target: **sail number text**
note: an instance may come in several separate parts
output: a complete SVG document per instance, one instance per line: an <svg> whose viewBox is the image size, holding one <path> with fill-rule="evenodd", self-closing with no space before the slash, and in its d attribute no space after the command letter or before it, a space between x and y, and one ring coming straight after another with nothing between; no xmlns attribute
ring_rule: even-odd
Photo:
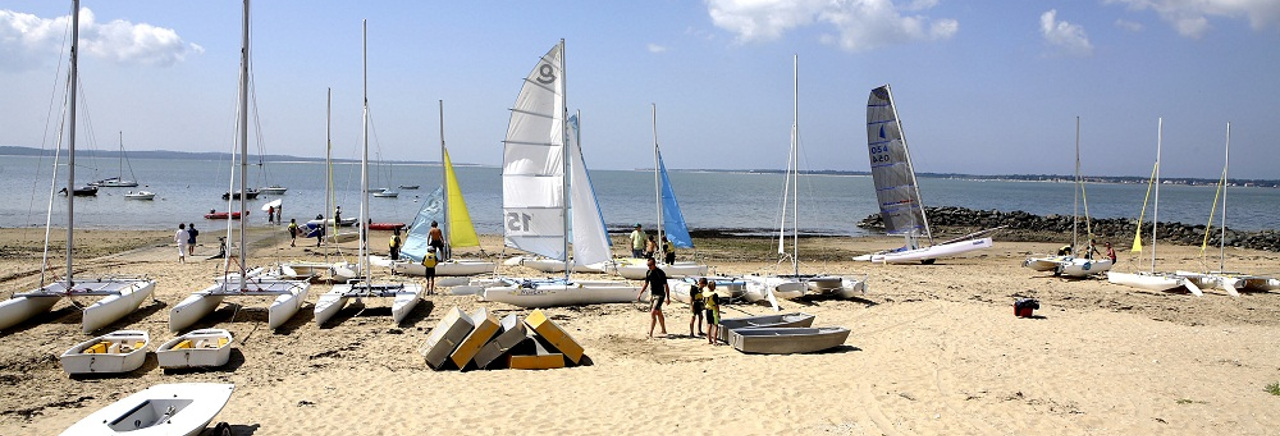
<svg viewBox="0 0 1280 436"><path fill-rule="evenodd" d="M506 225L508 230L515 232L520 232L529 231L529 224L532 218L529 214L525 214L517 212L510 212L506 214Z"/></svg>

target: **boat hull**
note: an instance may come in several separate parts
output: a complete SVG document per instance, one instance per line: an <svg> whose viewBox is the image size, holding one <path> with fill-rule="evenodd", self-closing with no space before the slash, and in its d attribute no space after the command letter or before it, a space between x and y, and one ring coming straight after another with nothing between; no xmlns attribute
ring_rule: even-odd
<svg viewBox="0 0 1280 436"><path fill-rule="evenodd" d="M489 261L476 259L449 259L438 263L435 269L436 276L465 276L494 273L496 267L495 263ZM392 265L393 272L406 275L425 276L425 267L416 262L395 261Z"/></svg>
<svg viewBox="0 0 1280 436"><path fill-rule="evenodd" d="M691 261L679 261L674 264L658 263L657 267L661 269L671 278L680 278L707 275L709 266ZM647 259L619 259L614 267L616 271L620 276L632 280L643 280L648 272Z"/></svg>
<svg viewBox="0 0 1280 436"><path fill-rule="evenodd" d="M61 295L49 295L47 296L19 296L0 302L0 332L10 328L43 313L48 312L60 299Z"/></svg>
<svg viewBox="0 0 1280 436"><path fill-rule="evenodd" d="M728 343L728 332L732 330L755 328L807 327L811 326L815 319L814 315L801 312L793 313L755 316L721 319L719 324L720 328L717 338Z"/></svg>
<svg viewBox="0 0 1280 436"><path fill-rule="evenodd" d="M174 338L161 345L156 352L158 362L160 367L170 369L208 367L219 367L228 364L233 336L229 331L221 329L199 329Z"/></svg>
<svg viewBox="0 0 1280 436"><path fill-rule="evenodd" d="M843 345L850 333L848 329L841 327L824 327L818 328L796 327L783 327L781 328L757 328L730 330L729 337L729 343L736 349L744 353L761 354L789 354L818 352Z"/></svg>
<svg viewBox="0 0 1280 436"><path fill-rule="evenodd" d="M488 287L484 291L484 300L489 301L502 302L521 307L532 308L612 303L623 303L637 301L637 295L641 293L639 287L622 282L610 281L576 281L566 282L558 280L505 279L501 286Z"/></svg>
<svg viewBox="0 0 1280 436"><path fill-rule="evenodd" d="M1065 276L1076 278L1083 278L1098 274L1109 272L1114 263L1109 259L1095 260L1079 258L1075 258L1061 264L1055 271L1058 274Z"/></svg>
<svg viewBox="0 0 1280 436"><path fill-rule="evenodd" d="M234 384L192 383L155 385L108 405L77 422L61 434L67 436L126 434L136 436L193 436L201 434L225 406L234 390Z"/></svg>
<svg viewBox="0 0 1280 436"><path fill-rule="evenodd" d="M1048 256L1046 257L1034 257L1025 259L1023 263L1024 267L1029 268L1035 271L1055 271L1060 264L1073 258L1069 256Z"/></svg>
<svg viewBox="0 0 1280 436"><path fill-rule="evenodd" d="M518 264L546 273L561 273L565 271L565 265L564 261L544 258L522 258ZM606 273L610 267L606 262L586 265L572 265L572 272L577 273Z"/></svg>
<svg viewBox="0 0 1280 436"><path fill-rule="evenodd" d="M209 289L187 297L172 308L170 312L169 325L170 332L178 332L189 327L211 313L222 303L224 296L208 294ZM221 289L222 285L215 285L213 289Z"/></svg>
<svg viewBox="0 0 1280 436"><path fill-rule="evenodd" d="M896 252L880 253L864 256L855 257L854 260L863 261L870 261L874 263L904 263L925 262L938 259L957 256L972 251L993 247L993 238L982 238L980 239L936 245L931 247Z"/></svg>
<svg viewBox="0 0 1280 436"><path fill-rule="evenodd" d="M137 310L144 301L151 297L157 282L153 280L118 280L102 279L100 280L81 280L76 286L88 286L120 292L115 295L110 295L92 304L83 311L82 327L83 333L91 333L109 325Z"/></svg>
<svg viewBox="0 0 1280 436"><path fill-rule="evenodd" d="M72 375L85 374L114 374L130 372L139 368L145 361L147 346L150 340L149 335L146 331L134 330L121 330L94 338L76 345L60 356L60 364L65 372Z"/></svg>
<svg viewBox="0 0 1280 436"><path fill-rule="evenodd" d="M1129 273L1120 273L1111 271L1107 273L1109 283L1149 290L1165 292L1175 291L1181 288L1185 288L1195 295L1201 296L1202 292L1195 284L1184 278L1169 274Z"/></svg>

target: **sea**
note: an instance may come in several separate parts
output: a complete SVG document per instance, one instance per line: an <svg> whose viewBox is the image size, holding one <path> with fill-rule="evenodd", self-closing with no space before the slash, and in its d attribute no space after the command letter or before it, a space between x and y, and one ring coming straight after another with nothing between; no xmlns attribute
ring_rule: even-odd
<svg viewBox="0 0 1280 436"><path fill-rule="evenodd" d="M234 207L221 198L230 185L232 162L183 159L132 159L128 162L141 186L134 188L102 188L97 197L77 197L74 204L76 229L175 229L179 223L194 223L201 229L226 227L227 222L206 220L202 216L212 210L225 211ZM776 173L686 171L674 170L668 175L690 230L714 229L745 234L766 234L777 231L783 215L784 175ZM1073 183L920 178L920 191L927 206L959 206L973 209L1020 210L1041 215L1073 213ZM4 156L0 161L0 227L23 227L66 226L66 198L49 193L66 185L65 172L54 178L52 159L29 156ZM877 210L871 177L855 175L806 175L799 177L798 226L803 234L868 236L855 224ZM321 214L329 216L325 203L327 166L322 162L277 162L249 166L249 186L281 185L289 189L284 195L262 195L250 203L250 226L267 226L267 214L259 209L270 200L282 199L285 217L304 222ZM590 174L607 227L619 231L639 223L650 229L658 222L653 172L641 170L592 170ZM370 185L375 188L420 185L418 190L400 190L399 198L370 198L368 216L375 222L412 222L425 198L441 184L441 167L435 164L371 165ZM457 176L478 233L501 234L501 180L499 167L456 166ZM1228 227L1238 230L1280 229L1280 188L1234 187L1228 191ZM1159 221L1205 224L1215 201L1216 187L1167 184L1160 188ZM1087 212L1094 218L1138 217L1147 194L1147 184L1087 184ZM334 197L346 217L359 217L360 172L358 163L337 163L332 166ZM77 158L77 185L119 175L118 159ZM155 201L125 200L124 193L141 189L157 193ZM1145 219L1154 218L1149 208Z"/></svg>

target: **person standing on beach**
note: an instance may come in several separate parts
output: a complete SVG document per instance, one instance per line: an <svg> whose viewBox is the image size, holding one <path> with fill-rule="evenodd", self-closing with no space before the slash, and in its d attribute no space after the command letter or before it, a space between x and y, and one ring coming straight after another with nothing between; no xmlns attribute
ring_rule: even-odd
<svg viewBox="0 0 1280 436"><path fill-rule="evenodd" d="M430 295L434 294L436 273L435 268L438 264L437 251L435 247L429 246L426 253L423 257L421 264L425 267L425 274L428 286L427 292Z"/></svg>
<svg viewBox="0 0 1280 436"><path fill-rule="evenodd" d="M268 221L269 225L274 223L275 215L275 210L274 206L268 206Z"/></svg>
<svg viewBox="0 0 1280 436"><path fill-rule="evenodd" d="M652 257L647 260L648 271L644 279L644 283L640 292L637 296L637 300L640 301L641 297L646 289L650 290L651 296L651 305L650 309L651 319L651 323L649 331L649 337L653 338L653 330L656 324L660 324L662 329L661 333L665 336L668 334L665 327L665 317L662 311L662 306L665 302L668 295L667 277L664 271L656 267L656 262Z"/></svg>
<svg viewBox="0 0 1280 436"><path fill-rule="evenodd" d="M654 259L656 253L658 248L657 244L653 235L649 235L647 239L643 257L649 259Z"/></svg>
<svg viewBox="0 0 1280 436"><path fill-rule="evenodd" d="M706 314L706 319L708 326L707 336L710 344L714 345L717 344L721 326L719 325L720 315L720 298L715 289L715 282L709 282L703 293L703 298Z"/></svg>
<svg viewBox="0 0 1280 436"><path fill-rule="evenodd" d="M442 231L438 226L438 221L432 221L428 236L428 245L436 249L436 252L439 259L447 259L448 257L445 250L446 244L444 240L444 236Z"/></svg>
<svg viewBox="0 0 1280 436"><path fill-rule="evenodd" d="M179 263L185 263L185 259L188 249L189 234L186 229L186 225L184 223L180 223L178 229L175 234L174 240L178 245Z"/></svg>
<svg viewBox="0 0 1280 436"><path fill-rule="evenodd" d="M194 256L194 248L196 245L199 232L195 227L194 223L189 223L188 228L189 237L188 240L188 255Z"/></svg>
<svg viewBox="0 0 1280 436"><path fill-rule="evenodd" d="M334 225L337 226L341 225L340 220L341 222L341 211L340 206L335 206L334 217Z"/></svg>
<svg viewBox="0 0 1280 436"><path fill-rule="evenodd" d="M1112 261L1113 266L1117 261L1117 257L1115 252L1110 242L1105 242L1106 253L1107 257Z"/></svg>
<svg viewBox="0 0 1280 436"><path fill-rule="evenodd" d="M690 336L695 337L703 335L702 329L703 317L703 312L705 308L703 298L703 293L708 283L706 277L699 279L696 287L690 290L690 304L692 312L690 323ZM694 335L694 329L695 323L697 326L698 333Z"/></svg>
<svg viewBox="0 0 1280 436"><path fill-rule="evenodd" d="M642 253L645 247L645 236L641 224L637 223L629 237L631 242L632 256L634 258L643 258Z"/></svg>
<svg viewBox="0 0 1280 436"><path fill-rule="evenodd" d="M400 247L401 243L400 232L399 228L393 229L393 234L389 241L389 250L390 258L393 262L399 259Z"/></svg>
<svg viewBox="0 0 1280 436"><path fill-rule="evenodd" d="M665 234L662 238L662 244L664 255L664 262L668 265L674 265L676 256L675 254L674 247L670 242Z"/></svg>
<svg viewBox="0 0 1280 436"><path fill-rule="evenodd" d="M288 227L288 232L290 236L291 240L291 247L296 247L296 240L298 232L298 226L295 219L291 219L291 221Z"/></svg>

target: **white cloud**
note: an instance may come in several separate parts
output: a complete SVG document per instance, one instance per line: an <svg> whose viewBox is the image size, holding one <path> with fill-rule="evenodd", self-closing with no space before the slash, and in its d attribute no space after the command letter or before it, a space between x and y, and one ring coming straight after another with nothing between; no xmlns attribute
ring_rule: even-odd
<svg viewBox="0 0 1280 436"><path fill-rule="evenodd" d="M1154 11L1180 34L1190 38L1198 38L1204 35L1210 28L1208 17L1222 17L1234 19L1247 18L1253 28L1259 30L1271 25L1280 26L1280 2L1273 0L1107 0L1108 3L1118 3L1126 5L1131 9L1141 11L1150 9Z"/></svg>
<svg viewBox="0 0 1280 436"><path fill-rule="evenodd" d="M835 33L822 36L822 41L838 45L843 49L854 52L909 42L948 39L958 31L959 25L955 19L934 19L921 15L904 15L903 12L921 12L936 6L937 0L915 0L904 6L897 6L890 0L707 0L709 13L715 25L735 34L739 42L767 41L777 39L790 30L824 23L834 27Z"/></svg>
<svg viewBox="0 0 1280 436"><path fill-rule="evenodd" d="M155 66L168 66L184 60L189 55L203 53L204 49L198 45L185 42L174 30L143 23L137 24L118 19L105 23L97 23L91 9L82 8L80 19L80 45L82 54L122 64L137 64ZM62 47L69 36L69 16L50 18L41 18L34 15L8 10L0 10L0 69L23 70L45 63L63 51Z"/></svg>
<svg viewBox="0 0 1280 436"><path fill-rule="evenodd" d="M1066 54L1082 57L1092 55L1093 48L1082 26L1064 21L1057 21L1056 16L1056 10L1049 10L1041 15L1040 20L1042 35L1048 44Z"/></svg>
<svg viewBox="0 0 1280 436"><path fill-rule="evenodd" d="M668 51L667 47L653 43L649 43L647 46L647 50L651 53L662 53Z"/></svg>
<svg viewBox="0 0 1280 436"><path fill-rule="evenodd" d="M1121 19L1117 19L1114 23L1116 27L1133 32L1137 32L1142 31L1144 27L1141 23L1133 22Z"/></svg>

